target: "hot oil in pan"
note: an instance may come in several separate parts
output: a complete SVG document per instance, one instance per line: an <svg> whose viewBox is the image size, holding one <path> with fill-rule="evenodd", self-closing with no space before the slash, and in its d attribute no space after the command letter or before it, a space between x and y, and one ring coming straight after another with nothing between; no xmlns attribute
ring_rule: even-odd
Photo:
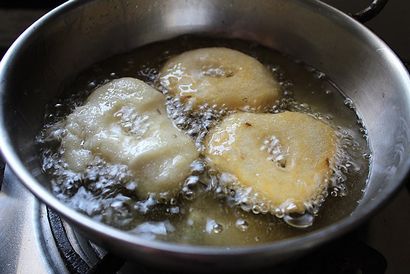
<svg viewBox="0 0 410 274"><path fill-rule="evenodd" d="M256 44L239 40L213 39L190 36L184 36L178 38L141 47L129 53L113 57L93 66L79 75L59 101L49 105L44 129L38 137L38 141L43 158L43 167L52 182L52 189L56 196L71 207L88 215L97 220L147 238L188 244L233 246L275 241L303 234L330 224L351 213L360 199L369 174L370 154L365 128L355 111L353 102L343 96L341 92L327 79L326 75L298 61ZM108 164L100 159L84 173L80 174L66 170L61 155L65 152L60 149L59 144L64 131L64 117L83 102L94 89L114 79L124 77L134 77L158 88L158 73L165 61L171 57L188 50L214 46L225 47L241 51L257 59L265 65L279 81L284 96L268 111L275 113L287 110L307 113L330 124L337 132L344 155L332 179L331 187L311 205L311 213L300 219L285 218L279 219L270 214L262 214L260 209L245 206L234 206L227 201L226 194L218 190L217 175L209 170L201 159L193 163L191 175L184 184L179 196L165 202L152 198L145 200L137 200L135 185L129 184L130 176L125 166ZM196 141L197 146L201 147L203 140L198 133L206 122L211 125L219 121L227 113L206 109L202 116L190 117L175 100L167 100L169 115L179 127L187 131ZM285 212L273 212L280 217ZM316 204L323 204L319 209ZM315 219L310 217L316 213Z"/></svg>

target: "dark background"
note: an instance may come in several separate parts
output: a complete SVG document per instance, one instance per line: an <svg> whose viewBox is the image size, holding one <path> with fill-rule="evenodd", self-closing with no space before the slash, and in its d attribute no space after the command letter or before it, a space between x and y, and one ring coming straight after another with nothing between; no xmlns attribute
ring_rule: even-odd
<svg viewBox="0 0 410 274"><path fill-rule="evenodd" d="M405 61L410 61L410 0L389 0L388 4L377 17L365 25L374 31L380 37ZM49 10L65 2L61 0L0 0L0 56L17 37L23 31L34 21ZM348 13L353 13L369 5L373 0L321 0L324 2ZM184 0L181 0L182 5Z"/></svg>
<svg viewBox="0 0 410 274"><path fill-rule="evenodd" d="M0 7L5 8L51 8L65 2L66 1L58 0L10 0L1 0L0 3Z"/></svg>

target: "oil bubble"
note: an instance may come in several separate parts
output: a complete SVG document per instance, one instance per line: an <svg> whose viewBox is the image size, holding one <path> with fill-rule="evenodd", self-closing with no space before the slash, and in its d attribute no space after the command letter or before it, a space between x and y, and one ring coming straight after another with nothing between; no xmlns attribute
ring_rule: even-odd
<svg viewBox="0 0 410 274"><path fill-rule="evenodd" d="M238 220L237 218L235 225L239 230L243 231L243 232L247 230L249 225L247 221L243 219L239 218Z"/></svg>
<svg viewBox="0 0 410 274"><path fill-rule="evenodd" d="M223 226L215 221L216 220L210 219L208 217L206 224L206 229L205 227L206 232L210 234L213 233L218 234L222 232L223 230Z"/></svg>
<svg viewBox="0 0 410 274"><path fill-rule="evenodd" d="M308 213L306 213L302 215L291 215L291 214L283 216L283 220L289 225L296 228L306 228L312 226L314 221L314 216Z"/></svg>

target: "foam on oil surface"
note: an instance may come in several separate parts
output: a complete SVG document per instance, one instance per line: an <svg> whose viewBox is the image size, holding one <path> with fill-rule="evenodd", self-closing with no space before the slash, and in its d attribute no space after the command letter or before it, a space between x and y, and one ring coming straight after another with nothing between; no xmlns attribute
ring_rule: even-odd
<svg viewBox="0 0 410 274"><path fill-rule="evenodd" d="M235 40L210 39L194 37L181 37L176 39L142 47L130 53L114 57L95 65L82 73L66 91L66 96L49 106L44 128L37 138L43 158L43 169L51 178L53 192L65 203L97 220L148 238L202 245L243 245L273 241L298 235L327 225L351 213L360 198L368 176L370 156L364 124L356 115L353 102L341 94L324 74L278 53L253 43ZM64 153L59 144L64 133L64 117L83 101L95 88L119 77L135 77L161 90L157 75L163 63L171 56L191 49L210 46L223 46L239 50L256 58L269 68L274 76L279 80L284 96L264 111L274 113L285 111L304 112L331 125L337 132L339 147L334 173L329 182L330 188L305 205L308 212L300 217L287 214L286 208L293 205L285 205L280 208L272 208L253 193L251 189L227 188L224 182L235 179L229 174L221 174L206 165L202 158L191 164L191 174L184 183L179 196L171 199L164 193L164 199L151 197L145 200L139 200L136 194L139 188L125 165L111 165L97 157L84 173L68 171L62 157ZM199 151L204 149L203 141L209 129L233 111L206 105L194 110L190 105L181 103L177 98L168 97L166 105L169 116L177 126L193 138ZM144 117L137 117L125 109L117 116L128 130L143 130ZM273 139L267 141L265 149L271 150L272 160L280 164L283 159L279 145ZM282 220L277 219L266 213L271 213Z"/></svg>

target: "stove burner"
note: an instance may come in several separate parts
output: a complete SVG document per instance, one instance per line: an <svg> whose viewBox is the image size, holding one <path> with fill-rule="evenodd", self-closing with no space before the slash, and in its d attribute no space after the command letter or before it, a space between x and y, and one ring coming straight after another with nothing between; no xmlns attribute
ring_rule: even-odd
<svg viewBox="0 0 410 274"><path fill-rule="evenodd" d="M60 217L51 209L47 206L47 213L50 227L60 255L64 261L64 263L69 272L73 274L96 273L102 274L105 273L116 273L123 265L125 261L121 258L115 256L109 253L102 257L94 266L90 267L81 257L75 250L71 244L68 237L62 221ZM99 256L98 254L95 255Z"/></svg>
<svg viewBox="0 0 410 274"><path fill-rule="evenodd" d="M0 157L0 190L1 192L2 185L4 174L5 164L1 156Z"/></svg>
<svg viewBox="0 0 410 274"><path fill-rule="evenodd" d="M74 249L70 243L67 236L60 217L49 208L47 207L48 220L50 224L51 230L58 248L59 253L64 260L65 265L70 273L76 273L80 274L82 273L86 273L91 269L87 264Z"/></svg>

